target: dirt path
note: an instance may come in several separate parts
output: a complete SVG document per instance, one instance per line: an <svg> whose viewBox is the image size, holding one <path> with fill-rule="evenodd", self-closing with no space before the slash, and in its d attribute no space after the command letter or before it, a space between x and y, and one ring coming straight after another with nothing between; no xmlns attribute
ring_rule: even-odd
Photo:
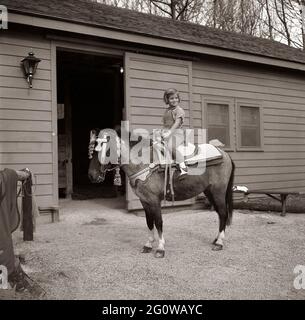
<svg viewBox="0 0 305 320"><path fill-rule="evenodd" d="M215 252L211 250L211 243L217 232L218 219L215 212L207 211L193 211L189 210L164 214L164 225L166 245L166 254L164 259L156 259L152 254L141 254L140 250L146 239L147 231L144 217L126 213L121 207L120 202L114 202L112 198L86 201L67 201L62 203L61 219L59 223L40 224L35 235L35 242L23 243L19 230L14 236L17 250L25 253L26 259L25 271L47 291L47 299L305 299L305 290L293 289L294 267L299 264L305 265L305 214L289 214L284 219L277 214L249 213L236 210L233 219L233 224L227 231L227 238L223 252Z"/></svg>

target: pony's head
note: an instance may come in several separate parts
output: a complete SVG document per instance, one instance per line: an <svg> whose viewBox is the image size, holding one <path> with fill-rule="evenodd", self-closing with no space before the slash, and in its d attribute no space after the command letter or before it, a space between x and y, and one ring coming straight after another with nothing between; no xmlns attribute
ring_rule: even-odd
<svg viewBox="0 0 305 320"><path fill-rule="evenodd" d="M111 170L119 166L120 156L120 140L115 130L109 129L105 129L101 130L97 129L93 129L90 133L90 138L88 150L88 154L90 160L88 172L88 177L92 183L100 183L104 181L106 173Z"/></svg>

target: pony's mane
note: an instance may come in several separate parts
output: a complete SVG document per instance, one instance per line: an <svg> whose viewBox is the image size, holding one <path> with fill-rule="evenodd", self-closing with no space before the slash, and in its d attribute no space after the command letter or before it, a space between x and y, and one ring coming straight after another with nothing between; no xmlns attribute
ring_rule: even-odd
<svg viewBox="0 0 305 320"><path fill-rule="evenodd" d="M130 139L131 135L130 131L129 133L128 131L128 142L130 147L132 147L139 143L141 140L139 139L135 141ZM116 131L119 138L126 143L126 142L123 138L122 140L121 130L117 131L118 130L114 130ZM153 141L150 137L149 139L149 146L152 147L153 143ZM125 136L126 138L126 135Z"/></svg>

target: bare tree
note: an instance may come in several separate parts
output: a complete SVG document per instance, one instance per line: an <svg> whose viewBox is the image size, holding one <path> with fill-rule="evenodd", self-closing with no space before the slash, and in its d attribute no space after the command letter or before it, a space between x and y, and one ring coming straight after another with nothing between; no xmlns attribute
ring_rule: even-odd
<svg viewBox="0 0 305 320"><path fill-rule="evenodd" d="M259 19L259 18L261 14L262 7L259 2L260 1L254 0L239 0L239 6L236 15L236 31L240 32L244 34L255 35L257 34Z"/></svg>
<svg viewBox="0 0 305 320"><path fill-rule="evenodd" d="M268 20L267 21L269 36L269 37L272 41L274 39L273 32L273 24L272 13L271 15L269 0L264 0L265 4L264 2L266 8L267 18Z"/></svg>
<svg viewBox="0 0 305 320"><path fill-rule="evenodd" d="M157 9L154 11L158 14L169 17L175 20L198 22L202 20L203 11L205 0L145 0L148 1L151 7Z"/></svg>
<svg viewBox="0 0 305 320"><path fill-rule="evenodd" d="M305 12L301 10L301 5L305 6L305 0L91 0L106 4L130 9L151 14L169 17L175 20L188 21L205 25L214 28L262 37L277 41L286 42L289 46L304 47L305 41L305 32L304 23L302 26L302 11L305 17Z"/></svg>
<svg viewBox="0 0 305 320"><path fill-rule="evenodd" d="M255 35L257 34L258 25L259 17L261 14L262 6L258 0L214 0L210 3L211 7L208 14L209 16L206 21L206 25L224 30L238 32L246 34Z"/></svg>
<svg viewBox="0 0 305 320"><path fill-rule="evenodd" d="M288 45L290 46L291 44L291 38L290 31L288 27L288 23L287 10L288 10L287 5L288 3L283 0L274 0L274 2L276 13L284 29L284 30Z"/></svg>
<svg viewBox="0 0 305 320"><path fill-rule="evenodd" d="M305 48L305 0L295 0L299 7L300 17L301 31L302 35L302 39L303 51Z"/></svg>
<svg viewBox="0 0 305 320"><path fill-rule="evenodd" d="M235 17L237 5L238 0L213 0L210 4L211 8L210 9L210 13L208 10L206 17L206 25L212 27L224 30L231 31L235 31L236 22Z"/></svg>

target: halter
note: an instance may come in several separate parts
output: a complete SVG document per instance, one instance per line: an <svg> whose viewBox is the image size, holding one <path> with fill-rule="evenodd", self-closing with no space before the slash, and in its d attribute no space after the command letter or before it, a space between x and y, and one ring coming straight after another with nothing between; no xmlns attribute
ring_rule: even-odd
<svg viewBox="0 0 305 320"><path fill-rule="evenodd" d="M98 152L98 159L100 164L102 165L106 155L108 138L107 140L107 132L101 137L96 137L96 132L91 130L90 134L89 153L89 159L92 159L94 151ZM119 186L121 186L120 165L121 167L120 154L120 145L118 137L116 135L117 145L117 165L111 168L103 168L103 172L102 176L104 177L107 173L107 172L116 170L116 172L114 178L114 185ZM96 147L95 143L97 143Z"/></svg>

